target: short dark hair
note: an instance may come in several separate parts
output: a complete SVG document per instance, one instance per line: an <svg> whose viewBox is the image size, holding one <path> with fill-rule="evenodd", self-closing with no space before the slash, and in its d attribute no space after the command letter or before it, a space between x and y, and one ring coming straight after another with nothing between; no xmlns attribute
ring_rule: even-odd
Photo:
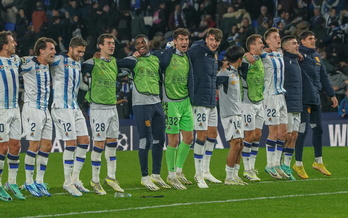
<svg viewBox="0 0 348 218"><path fill-rule="evenodd" d="M40 38L35 42L34 49L34 55L39 56L40 54L40 50L43 49L43 50L46 49L47 45L46 43L49 42L53 44L55 47L57 44L52 38L42 37Z"/></svg>
<svg viewBox="0 0 348 218"><path fill-rule="evenodd" d="M75 48L79 46L87 47L87 43L83 38L79 37L74 37L70 40L69 47Z"/></svg>
<svg viewBox="0 0 348 218"><path fill-rule="evenodd" d="M188 36L190 36L190 33L188 29L184 28L180 28L176 29L173 33L173 38L176 39L177 39L179 35Z"/></svg>
<svg viewBox="0 0 348 218"><path fill-rule="evenodd" d="M304 40L309 36L315 36L314 32L310 31L303 31L300 35L300 37L299 35L300 40Z"/></svg>
<svg viewBox="0 0 348 218"><path fill-rule="evenodd" d="M215 40L220 41L222 40L223 34L221 30L217 28L210 28L207 30L207 33L206 37L210 36L208 35L213 35L215 38Z"/></svg>
<svg viewBox="0 0 348 218"><path fill-rule="evenodd" d="M240 58L242 58L245 52L243 48L239 46L235 45L230 47L226 50L225 57L226 57L228 62L233 63L234 63Z"/></svg>
<svg viewBox="0 0 348 218"><path fill-rule="evenodd" d="M134 39L135 40L139 38L144 38L148 41L149 41L148 37L146 35L142 34L138 34Z"/></svg>
<svg viewBox="0 0 348 218"><path fill-rule="evenodd" d="M99 50L99 45L103 45L104 44L104 40L105 38L110 39L114 39L116 41L115 37L114 36L114 35L107 33L103 33L105 34L102 34L98 37L97 42L97 46Z"/></svg>
<svg viewBox="0 0 348 218"><path fill-rule="evenodd" d="M0 51L4 50L3 49L3 47L4 45L9 43L7 36L12 36L12 33L9 31L1 31L0 34Z"/></svg>
<svg viewBox="0 0 348 218"><path fill-rule="evenodd" d="M279 33L279 30L277 28L273 27L271 28L269 28L264 34L264 39L266 40L269 36L270 34L275 32L278 33Z"/></svg>
<svg viewBox="0 0 348 218"><path fill-rule="evenodd" d="M292 35L288 35L284 36L281 40L281 44L283 48L284 44L291 40L296 39L296 36Z"/></svg>
<svg viewBox="0 0 348 218"><path fill-rule="evenodd" d="M250 45L255 43L257 38L260 38L262 41L262 36L259 34L253 34L249 36L246 41L246 47L248 50L249 52L250 50Z"/></svg>

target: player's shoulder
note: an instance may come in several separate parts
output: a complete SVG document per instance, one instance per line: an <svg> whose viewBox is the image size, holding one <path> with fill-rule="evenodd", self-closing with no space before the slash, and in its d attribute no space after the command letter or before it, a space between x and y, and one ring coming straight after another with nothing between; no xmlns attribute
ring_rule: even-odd
<svg viewBox="0 0 348 218"><path fill-rule="evenodd" d="M34 63L34 56L23 56L21 59L21 66L25 66L24 67L29 65L33 63Z"/></svg>

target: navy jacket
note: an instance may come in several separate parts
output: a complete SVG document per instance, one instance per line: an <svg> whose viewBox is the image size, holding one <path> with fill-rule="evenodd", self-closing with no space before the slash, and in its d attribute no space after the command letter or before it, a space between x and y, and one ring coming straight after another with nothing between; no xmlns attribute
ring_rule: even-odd
<svg viewBox="0 0 348 218"><path fill-rule="evenodd" d="M313 49L300 45L300 51L304 58L304 60L300 62L300 64L302 71L303 93L303 105L321 105L320 98L320 91L324 91L328 97L334 97L335 93L331 85L327 74L319 53Z"/></svg>
<svg viewBox="0 0 348 218"><path fill-rule="evenodd" d="M285 77L284 84L284 88L286 89L286 93L285 97L286 97L287 108L288 112L302 112L303 105L302 102L302 79L301 70L300 66L298 62L298 56L294 54L288 52L284 50L284 60L285 72L284 79Z"/></svg>
<svg viewBox="0 0 348 218"><path fill-rule="evenodd" d="M194 97L193 106L216 107L216 77L218 70L218 61L216 57L216 52L212 52L206 45L205 41L201 40L193 43L192 47L190 48L188 52L190 56L193 68L194 82Z"/></svg>
<svg viewBox="0 0 348 218"><path fill-rule="evenodd" d="M165 74L166 70L169 65L173 55L176 51L174 48L170 48L168 49L155 51L153 54L158 57L160 61L160 65L161 73L164 74ZM187 51L186 53L187 55L189 60L190 66L189 66L188 85L188 90L191 103L193 102L194 98L194 84L193 73L192 64L190 60L190 57Z"/></svg>

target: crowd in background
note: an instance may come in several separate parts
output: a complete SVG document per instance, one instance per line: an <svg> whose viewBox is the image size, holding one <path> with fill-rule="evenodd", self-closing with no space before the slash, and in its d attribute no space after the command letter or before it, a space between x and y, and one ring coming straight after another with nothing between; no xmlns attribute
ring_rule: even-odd
<svg viewBox="0 0 348 218"><path fill-rule="evenodd" d="M75 36L82 36L88 44L84 59L91 58L96 51L96 38L103 33L112 33L116 38L116 49L114 55L117 59L123 58L131 54L134 50L134 37L139 34L144 34L149 37L152 50L163 49L171 38L173 30L180 27L187 27L191 33L191 43L196 40L204 39L206 30L211 27L219 27L223 32L224 36L219 49L221 60L226 49L230 46L235 44L245 47L245 41L248 36L254 33L262 34L269 28L273 26L279 29L281 37L291 34L298 36L305 30L311 30L317 35L317 47L322 57L332 85L340 102L344 97L348 82L348 4L347 0L36 0L0 0L0 31L4 29L12 31L17 42L17 55L22 56L33 55L34 42L40 37L44 36L52 38L58 43L57 52L67 50L70 39ZM120 82L119 104L123 107L124 118L132 117L126 113L131 113L130 101L131 86L125 82ZM323 111L333 111L330 101L322 94Z"/></svg>

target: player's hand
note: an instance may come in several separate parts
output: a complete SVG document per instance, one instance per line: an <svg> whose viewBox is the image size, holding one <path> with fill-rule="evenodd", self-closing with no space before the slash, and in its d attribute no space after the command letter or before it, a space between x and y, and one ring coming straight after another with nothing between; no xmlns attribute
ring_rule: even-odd
<svg viewBox="0 0 348 218"><path fill-rule="evenodd" d="M298 59L299 61L303 61L304 59L303 55L299 52L298 55Z"/></svg>
<svg viewBox="0 0 348 218"><path fill-rule="evenodd" d="M255 63L255 59L254 58L250 52L246 52L248 53L244 53L246 54L244 55L246 59L247 59L249 63L254 64Z"/></svg>
<svg viewBox="0 0 348 218"><path fill-rule="evenodd" d="M141 54L137 51L136 51L131 55L136 58L141 56Z"/></svg>
<svg viewBox="0 0 348 218"><path fill-rule="evenodd" d="M333 108L336 108L338 105L338 101L336 97L334 96L335 97L331 97L332 105Z"/></svg>

